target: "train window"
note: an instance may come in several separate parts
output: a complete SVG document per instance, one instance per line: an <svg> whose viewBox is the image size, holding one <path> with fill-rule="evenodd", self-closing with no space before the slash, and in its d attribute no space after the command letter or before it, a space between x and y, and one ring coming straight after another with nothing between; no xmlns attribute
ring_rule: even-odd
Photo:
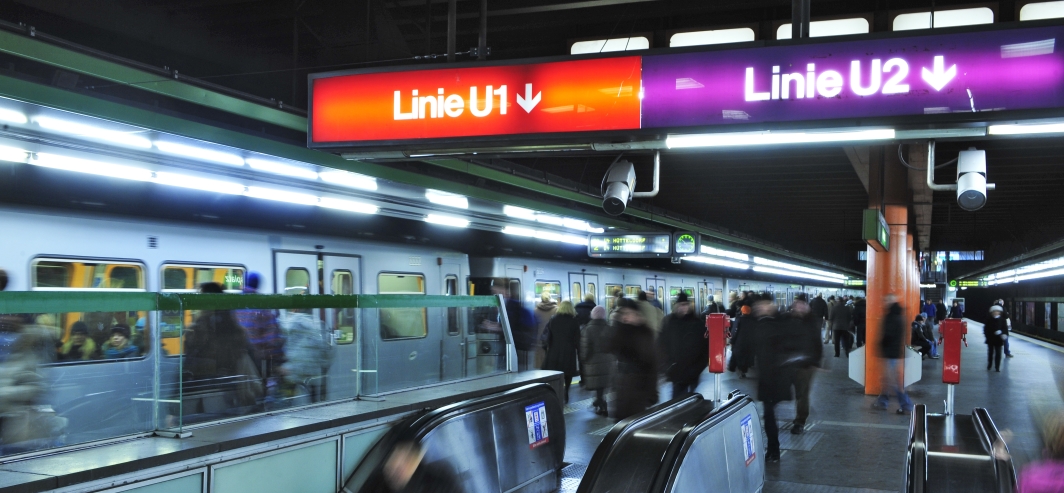
<svg viewBox="0 0 1064 493"><path fill-rule="evenodd" d="M631 299L637 299L639 292L643 289L638 285L626 285L624 288L624 297Z"/></svg>
<svg viewBox="0 0 1064 493"><path fill-rule="evenodd" d="M125 262L73 261L43 258L32 261L33 282L32 286L34 290L93 290L97 289L118 290L146 290L143 265Z"/></svg>
<svg viewBox="0 0 1064 493"><path fill-rule="evenodd" d="M349 344L353 343L355 339L357 318L355 308L343 308L341 309L334 309L335 331L338 332L336 339L336 344ZM352 272L348 270L333 270L331 277L332 294L337 295L350 295L354 294L354 281Z"/></svg>
<svg viewBox="0 0 1064 493"><path fill-rule="evenodd" d="M594 283L587 283L586 287L587 289L586 290L587 294L590 294L597 297L596 284Z"/></svg>
<svg viewBox="0 0 1064 493"><path fill-rule="evenodd" d="M570 299L574 304L582 301L583 297L581 284L578 282L573 282L571 288L571 294Z"/></svg>
<svg viewBox="0 0 1064 493"><path fill-rule="evenodd" d="M447 307L447 331L448 335L456 336L460 334L458 311L458 307ZM458 295L458 277L453 275L448 275L445 279L444 294L447 296L454 296Z"/></svg>
<svg viewBox="0 0 1064 493"><path fill-rule="evenodd" d="M560 302L561 300L560 288L561 284L557 281L543 281L537 280L535 283L535 291L534 291L537 301L541 299L546 295L555 302Z"/></svg>
<svg viewBox="0 0 1064 493"><path fill-rule="evenodd" d="M512 277L509 281L509 289L510 297L515 300L519 301L523 301L523 294L521 290L522 289L520 280Z"/></svg>
<svg viewBox="0 0 1064 493"><path fill-rule="evenodd" d="M163 264L162 269L162 292L196 292L202 284L212 282L220 284L226 292L235 293L242 292L245 273L244 267L180 264Z"/></svg>
<svg viewBox="0 0 1064 493"><path fill-rule="evenodd" d="M608 313L612 312L614 308L616 296L620 293L622 293L622 285L616 284L605 284L605 297L605 307Z"/></svg>
<svg viewBox="0 0 1064 493"><path fill-rule="evenodd" d="M283 294L306 294L310 292L310 275L308 270L303 268L288 268L285 277L286 280Z"/></svg>
<svg viewBox="0 0 1064 493"><path fill-rule="evenodd" d="M411 338L422 338L427 336L427 316L425 308L390 308L379 310L380 316L380 336L382 340L389 340ZM378 277L378 294L425 294L425 277L420 274L407 274L381 273Z"/></svg>

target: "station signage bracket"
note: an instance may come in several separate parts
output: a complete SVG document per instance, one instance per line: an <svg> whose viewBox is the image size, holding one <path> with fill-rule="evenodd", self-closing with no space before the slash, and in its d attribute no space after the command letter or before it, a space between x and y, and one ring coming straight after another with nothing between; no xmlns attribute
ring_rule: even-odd
<svg viewBox="0 0 1064 493"><path fill-rule="evenodd" d="M860 121L862 126L917 126L982 123L990 111L998 120L1044 117L1064 107L1064 51L1054 44L1064 37L1064 24L1044 23L1035 27L1005 27L997 25L948 33L789 43L785 45L701 50L656 50L644 55L625 54L495 63L336 72L310 75L308 147L328 149L475 149L486 146L626 142L674 133L684 133L841 127Z"/></svg>
<svg viewBox="0 0 1064 493"><path fill-rule="evenodd" d="M862 239L877 252L889 252L890 234L889 226L879 209L866 209L863 211L862 232Z"/></svg>

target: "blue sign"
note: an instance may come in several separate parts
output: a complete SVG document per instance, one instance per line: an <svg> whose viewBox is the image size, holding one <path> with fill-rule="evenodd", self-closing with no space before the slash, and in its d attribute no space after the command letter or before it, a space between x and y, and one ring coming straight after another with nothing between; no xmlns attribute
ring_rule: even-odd
<svg viewBox="0 0 1064 493"><path fill-rule="evenodd" d="M756 456L756 451L752 426L752 415L746 415L740 422L743 444L744 451L746 458L746 465L749 466L753 461Z"/></svg>
<svg viewBox="0 0 1064 493"><path fill-rule="evenodd" d="M525 407L526 423L530 448L536 448L549 442L549 434L547 422L547 415L544 402L540 402L535 404Z"/></svg>

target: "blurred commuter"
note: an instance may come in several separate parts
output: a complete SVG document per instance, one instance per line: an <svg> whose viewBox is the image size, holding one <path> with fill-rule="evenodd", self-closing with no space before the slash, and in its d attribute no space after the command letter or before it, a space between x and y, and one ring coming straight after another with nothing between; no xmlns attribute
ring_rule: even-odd
<svg viewBox="0 0 1064 493"><path fill-rule="evenodd" d="M829 324L833 334L835 357L840 357L840 342L846 358L848 356L853 344L851 330L853 322L852 313L850 307L844 302L840 300L830 307L829 316Z"/></svg>
<svg viewBox="0 0 1064 493"><path fill-rule="evenodd" d="M658 300L658 294L654 286L650 286L645 292L645 300L659 310L663 311L663 307L662 303Z"/></svg>
<svg viewBox="0 0 1064 493"><path fill-rule="evenodd" d="M139 348L130 341L130 331L129 327L123 324L119 324L114 326L111 330L111 336L101 349L103 354L106 359L111 359L130 358L139 356Z"/></svg>
<svg viewBox="0 0 1064 493"><path fill-rule="evenodd" d="M823 354L823 345L820 339L820 329L817 325L804 295L799 295L791 305L786 323L792 326L789 331L794 333L796 337L800 337L802 353L797 353L793 363L794 369L794 385L796 404L796 416L791 429L791 434L800 434L804 432L809 415L811 386L815 373L820 366Z"/></svg>
<svg viewBox="0 0 1064 493"><path fill-rule="evenodd" d="M830 329L826 322L826 320L829 314L827 302L823 298L822 294L818 293L814 299L810 301L810 309L815 321L823 331L822 337L823 341L823 344L827 344L830 339Z"/></svg>
<svg viewBox="0 0 1064 493"><path fill-rule="evenodd" d="M269 309L246 309L233 311L237 320L246 332L248 341L253 349L252 358L256 368L265 380L267 386L277 385L279 377L277 369L286 362L284 349L285 343L284 335L279 325L276 311ZM257 272L249 272L246 277L243 290L243 294L257 294L261 279Z"/></svg>
<svg viewBox="0 0 1064 493"><path fill-rule="evenodd" d="M618 315L613 338L610 345L611 351L617 358L617 371L613 383L615 393L614 410L614 419L620 420L641 412L656 403L658 399L658 367L654 342L655 334L646 324L642 312L634 300L623 299L618 302Z"/></svg>
<svg viewBox="0 0 1064 493"><path fill-rule="evenodd" d="M924 333L925 321L925 317L921 314L916 316L915 320L911 324L911 328L910 345L918 348L919 351L924 358L932 357L932 345L931 341L927 339Z"/></svg>
<svg viewBox="0 0 1064 493"><path fill-rule="evenodd" d="M853 320L856 339L856 347L861 347L865 345L866 341L867 306L865 298L859 298L855 300L853 307Z"/></svg>
<svg viewBox="0 0 1064 493"><path fill-rule="evenodd" d="M672 397L676 398L685 393L695 392L702 372L707 369L709 356L707 334L704 318L696 315L686 293L680 292L677 297L677 301L671 314L664 318L659 343L664 360L666 379L672 383Z"/></svg>
<svg viewBox="0 0 1064 493"><path fill-rule="evenodd" d="M963 310L958 300L954 300L951 307L949 311L948 318L955 319L959 319L963 318Z"/></svg>
<svg viewBox="0 0 1064 493"><path fill-rule="evenodd" d="M69 339L59 348L58 355L59 361L85 361L93 359L97 357L97 347L92 339L88 337L88 329L85 323L81 321L77 321L72 326Z"/></svg>
<svg viewBox="0 0 1064 493"><path fill-rule="evenodd" d="M7 454L53 446L63 445L60 439L65 430L67 419L55 416L53 411L41 402L47 390L47 384L38 372L38 366L43 363L40 356L49 350L54 350L54 343L49 332L36 326L21 327L14 324L5 324L2 330L11 330L17 337L8 354L0 362L0 445L0 453Z"/></svg>
<svg viewBox="0 0 1064 493"><path fill-rule="evenodd" d="M544 334L545 360L541 369L564 372L565 402L569 403L569 391L573 378L579 375L577 361L581 337L580 326L577 321L575 309L571 301L563 301L558 306L554 315L545 327Z"/></svg>
<svg viewBox="0 0 1064 493"><path fill-rule="evenodd" d="M715 300L714 295L708 295L707 300L706 307L702 314L703 316L707 316L714 313L723 313L724 311L721 307Z"/></svg>
<svg viewBox="0 0 1064 493"><path fill-rule="evenodd" d="M202 310L192 325L187 329L185 337L185 361L182 369L192 374L194 380L203 380L237 376L244 377L238 382L234 390L231 403L237 406L253 406L264 394L261 377L251 358L253 350L242 327L238 323L231 310ZM224 292L218 283L211 282L201 285L201 293L219 294Z"/></svg>
<svg viewBox="0 0 1064 493"><path fill-rule="evenodd" d="M936 313L935 318L936 325L941 325L942 321L946 319L948 314L948 310L945 304L940 299L935 302Z"/></svg>
<svg viewBox="0 0 1064 493"><path fill-rule="evenodd" d="M1017 493L1055 493L1064 492L1064 411L1058 410L1045 417L1042 426L1042 437L1044 444L1042 460L1029 463L1018 476L1017 487Z"/></svg>
<svg viewBox="0 0 1064 493"><path fill-rule="evenodd" d="M537 325L534 335L535 347L535 368L542 368L546 353L543 344L545 328L555 314L558 305L551 297L549 293L544 292L541 296L540 301L536 304L534 312Z"/></svg>
<svg viewBox="0 0 1064 493"><path fill-rule="evenodd" d="M301 309L288 309L279 321L280 327L284 331L285 343L285 362L278 368L283 380L278 390L272 397L281 397L287 399L296 399L295 405L304 404L318 400L316 390L322 388L320 378L332 357L331 347L325 339L322 321L312 316L309 310ZM309 399L297 400L303 396L309 396Z"/></svg>
<svg viewBox="0 0 1064 493"><path fill-rule="evenodd" d="M990 308L990 316L984 325L984 332L985 340L988 350L988 359L987 370L989 371L992 367L999 373L1004 345L1009 336L1008 319L1002 315L1004 311L1003 307L995 305Z"/></svg>
<svg viewBox="0 0 1064 493"><path fill-rule="evenodd" d="M405 442L395 446L382 467L384 483L381 493L460 493L464 491L457 476L448 464L441 462L428 463L424 461L425 451L420 445L412 442Z"/></svg>
<svg viewBox="0 0 1064 493"><path fill-rule="evenodd" d="M650 294L645 291L640 291L637 297L639 308L643 315L645 323L654 333L656 338L660 334L661 324L664 317L664 314L660 307L660 302L656 305L650 301Z"/></svg>
<svg viewBox="0 0 1064 493"><path fill-rule="evenodd" d="M584 300L575 305L576 317L578 324L582 326L588 323L591 319L591 310L596 307L595 299L595 295L590 293L584 296Z"/></svg>
<svg viewBox="0 0 1064 493"><path fill-rule="evenodd" d="M739 295L735 292L729 292L728 306L725 311L726 315L731 319L737 318L740 314Z"/></svg>
<svg viewBox="0 0 1064 493"><path fill-rule="evenodd" d="M792 400L792 390L796 365L806 355L802 349L802 335L797 326L785 323L778 316L778 308L771 296L765 294L762 299L754 303L753 312L758 321L755 325L757 367L759 371L758 400L763 401L764 413L764 427L768 441L765 458L770 462L778 462L780 458L779 430L775 414L775 406L780 402Z"/></svg>
<svg viewBox="0 0 1064 493"><path fill-rule="evenodd" d="M493 295L502 295L505 301L505 314L509 323L518 359L518 371L527 371L537 368L534 364L534 350L537 344L535 337L536 321L533 314L522 305L518 298L521 293L511 293L508 287L508 280L504 278L498 278L493 281L491 288ZM489 332L501 333L502 327L500 323L492 320L484 320L481 328Z"/></svg>
<svg viewBox="0 0 1064 493"><path fill-rule="evenodd" d="M607 403L604 397L604 392L610 385L611 379L616 369L616 356L609 351L609 345L615 329L605 321L607 316L604 306L595 306L591 312L591 320L583 327L580 346L581 380L584 388L590 391L594 391L596 396L593 405L595 413L604 416L608 416Z"/></svg>
<svg viewBox="0 0 1064 493"><path fill-rule="evenodd" d="M887 295L885 302L887 313L882 322L882 332L879 344L879 356L884 359L885 364L882 373L882 386L881 393L872 407L879 409L888 409L891 391L896 394L899 405L897 414L906 414L911 413L913 405L905 390L902 371L904 364L904 352L907 339L907 333L902 312L902 308L893 295Z"/></svg>
<svg viewBox="0 0 1064 493"><path fill-rule="evenodd" d="M1003 299L999 299L994 302L995 306L999 306L1003 308L1002 317L1006 319L1008 327L1009 332L1011 332L1012 326L1011 319L1011 315L1009 311L1005 308L1006 305ZM1010 343L1009 345L1010 338L1006 338L1004 342L1004 356L1011 359L1013 355L1010 349Z"/></svg>
<svg viewBox="0 0 1064 493"><path fill-rule="evenodd" d="M608 317L608 321L611 325L616 323L619 315L620 306L619 301L625 298L622 289L615 289L612 295L612 307L609 312Z"/></svg>
<svg viewBox="0 0 1064 493"><path fill-rule="evenodd" d="M932 359L939 359L938 345L934 335L932 318L925 314L924 315L924 320L922 326L922 331L924 339L928 340L931 346L930 355Z"/></svg>
<svg viewBox="0 0 1064 493"><path fill-rule="evenodd" d="M737 372L740 378L746 378L748 370L754 366L755 360L756 336L754 327L756 323L751 306L743 305L740 309L740 315L733 324L732 330L733 334L731 341L732 353L728 369L733 372Z"/></svg>

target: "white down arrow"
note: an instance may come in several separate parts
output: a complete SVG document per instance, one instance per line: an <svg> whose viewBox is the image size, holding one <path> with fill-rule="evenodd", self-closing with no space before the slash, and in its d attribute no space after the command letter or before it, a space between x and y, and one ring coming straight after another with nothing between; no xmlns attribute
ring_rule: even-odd
<svg viewBox="0 0 1064 493"><path fill-rule="evenodd" d="M532 83L526 83L525 88L525 94L523 98L521 94L516 95L517 104L524 109L529 114L538 104L541 100L541 91L536 93L534 98L532 94Z"/></svg>
<svg viewBox="0 0 1064 493"><path fill-rule="evenodd" d="M925 67L922 68L922 78L938 91L940 91L956 76L957 70L955 63L947 70L945 67L944 56L935 56L933 63L933 70L929 70Z"/></svg>

